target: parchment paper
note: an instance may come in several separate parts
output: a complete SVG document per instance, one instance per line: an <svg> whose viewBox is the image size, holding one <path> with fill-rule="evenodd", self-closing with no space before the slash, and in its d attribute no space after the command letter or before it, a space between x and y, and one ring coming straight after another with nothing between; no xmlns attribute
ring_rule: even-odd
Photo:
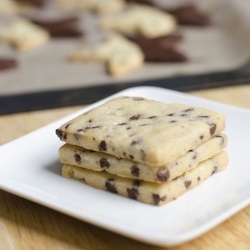
<svg viewBox="0 0 250 250"><path fill-rule="evenodd" d="M73 63L67 60L68 54L76 49L80 48L86 43L90 43L100 38L98 24L98 20L95 14L91 13L87 13L81 14L81 25L87 35L84 39L51 39L49 43L39 48L26 52L18 53L12 48L5 44L0 44L0 55L11 55L18 59L19 65L16 69L0 72L0 95L31 92L42 90L52 90L93 85L98 85L110 83L117 84L121 82L131 82L139 80L163 78L168 76L195 74L215 72L236 69L242 66L249 60L250 54L250 1L246 0L221 0L175 1L161 0L162 3L168 6L178 3L179 5L189 2L197 4L201 9L210 15L214 24L210 27L189 27L179 26L178 31L185 37L178 49L189 57L189 61L184 63L147 63L139 69L124 76L116 78L109 76L106 72L105 66L100 63Z"/></svg>

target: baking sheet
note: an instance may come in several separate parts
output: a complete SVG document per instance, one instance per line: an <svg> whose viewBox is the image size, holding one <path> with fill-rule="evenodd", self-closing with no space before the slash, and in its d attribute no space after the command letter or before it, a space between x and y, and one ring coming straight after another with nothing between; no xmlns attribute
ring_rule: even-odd
<svg viewBox="0 0 250 250"><path fill-rule="evenodd" d="M28 93L36 91L46 91L111 84L130 83L147 80L152 80L184 75L204 74L225 71L235 70L245 65L249 58L250 54L250 33L249 29L250 21L250 2L246 0L232 1L234 0L186 1L177 2L180 5L191 2L196 4L210 15L214 24L213 26L204 28L196 27L179 27L178 30L184 37L184 41L180 44L179 49L191 59L186 63L147 63L139 69L124 76L116 78L109 76L106 72L105 65L97 63L73 63L68 61L67 57L70 52L81 47L83 45L99 38L98 18L95 14L87 12L81 14L82 28L85 29L87 34L85 40L79 39L53 39L47 44L41 47L27 52L17 53L11 48L4 44L0 44L0 55L12 55L16 57L19 62L19 68L0 72L0 96L13 94ZM170 7L171 1L164 0L163 3Z"/></svg>

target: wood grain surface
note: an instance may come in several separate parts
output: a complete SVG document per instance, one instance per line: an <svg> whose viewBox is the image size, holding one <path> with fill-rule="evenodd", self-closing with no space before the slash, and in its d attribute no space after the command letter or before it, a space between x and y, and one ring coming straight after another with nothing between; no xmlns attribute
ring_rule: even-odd
<svg viewBox="0 0 250 250"><path fill-rule="evenodd" d="M0 190L0 250L32 249L37 250L51 249L74 250L80 249L89 250L111 250L115 249L128 250L148 250L165 249L141 243L91 225L32 202L16 196L4 191ZM195 249L199 250L208 249L218 250L227 249L250 249L250 205L226 221L202 236L185 244L170 249L186 250ZM0 145L4 144L49 123L75 111L83 107L74 107L39 111L0 116ZM250 109L250 85L241 85L243 86L230 87L190 92L190 94L237 106Z"/></svg>

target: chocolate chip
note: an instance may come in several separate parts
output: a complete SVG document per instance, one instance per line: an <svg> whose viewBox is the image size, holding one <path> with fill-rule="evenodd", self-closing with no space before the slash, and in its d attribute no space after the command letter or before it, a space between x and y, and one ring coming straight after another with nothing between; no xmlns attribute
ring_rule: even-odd
<svg viewBox="0 0 250 250"><path fill-rule="evenodd" d="M176 120L172 120L170 121L168 122L170 123L176 123Z"/></svg>
<svg viewBox="0 0 250 250"><path fill-rule="evenodd" d="M94 121L91 119L87 122L92 123Z"/></svg>
<svg viewBox="0 0 250 250"><path fill-rule="evenodd" d="M188 189L192 182L193 181L186 181L184 182L186 189Z"/></svg>
<svg viewBox="0 0 250 250"><path fill-rule="evenodd" d="M158 116L152 116L148 117L148 119L153 119L157 117Z"/></svg>
<svg viewBox="0 0 250 250"><path fill-rule="evenodd" d="M215 123L211 123L210 125L209 123L210 131L210 135L214 135L215 131L216 131L217 125Z"/></svg>
<svg viewBox="0 0 250 250"><path fill-rule="evenodd" d="M202 140L204 137L202 134L199 138Z"/></svg>
<svg viewBox="0 0 250 250"><path fill-rule="evenodd" d="M198 175L197 181L200 181L200 177Z"/></svg>
<svg viewBox="0 0 250 250"><path fill-rule="evenodd" d="M79 138L79 135L76 133L74 133L74 137L78 142Z"/></svg>
<svg viewBox="0 0 250 250"><path fill-rule="evenodd" d="M192 159L196 159L197 157L197 152L196 151L192 151L193 153L193 155Z"/></svg>
<svg viewBox="0 0 250 250"><path fill-rule="evenodd" d="M83 133L86 132L82 129L80 129L76 130L76 132L74 134L75 139L78 140L80 139L79 134L83 132Z"/></svg>
<svg viewBox="0 0 250 250"><path fill-rule="evenodd" d="M134 182L134 186L139 187L141 182L139 180L135 180Z"/></svg>
<svg viewBox="0 0 250 250"><path fill-rule="evenodd" d="M99 129L100 127L101 126L96 126L88 127L90 126L86 127L85 126L85 131L91 129Z"/></svg>
<svg viewBox="0 0 250 250"><path fill-rule="evenodd" d="M138 115L135 115L129 118L131 119L128 120L138 120L140 117L139 113Z"/></svg>
<svg viewBox="0 0 250 250"><path fill-rule="evenodd" d="M127 155L126 152L123 152L123 155L126 159Z"/></svg>
<svg viewBox="0 0 250 250"><path fill-rule="evenodd" d="M56 132L56 134L61 140L63 133L61 129L57 129Z"/></svg>
<svg viewBox="0 0 250 250"><path fill-rule="evenodd" d="M170 175L168 170L166 171L159 171L157 174L157 179L162 182L165 182L169 179Z"/></svg>
<svg viewBox="0 0 250 250"><path fill-rule="evenodd" d="M135 139L137 140L133 140L130 145L133 146L141 143L143 141L140 139Z"/></svg>
<svg viewBox="0 0 250 250"><path fill-rule="evenodd" d="M181 111L184 112L189 112L195 110L192 108L188 108L188 109Z"/></svg>
<svg viewBox="0 0 250 250"><path fill-rule="evenodd" d="M160 201L165 201L167 197L165 196L161 197L157 194L152 194L153 199L155 204L157 205Z"/></svg>
<svg viewBox="0 0 250 250"><path fill-rule="evenodd" d="M221 143L219 144L223 145L225 142L225 141L224 137L223 137L219 135L217 135L216 138L220 138L221 139Z"/></svg>
<svg viewBox="0 0 250 250"><path fill-rule="evenodd" d="M134 3L147 5L154 6L155 6L155 5L154 1L150 0L125 0L128 2Z"/></svg>
<svg viewBox="0 0 250 250"><path fill-rule="evenodd" d="M65 128L66 129L72 124L70 123L66 125Z"/></svg>
<svg viewBox="0 0 250 250"><path fill-rule="evenodd" d="M138 189L134 188L127 188L127 192L129 197L136 200L138 195L139 195Z"/></svg>
<svg viewBox="0 0 250 250"><path fill-rule="evenodd" d="M84 129L79 129L75 131L78 133L85 132Z"/></svg>
<svg viewBox="0 0 250 250"><path fill-rule="evenodd" d="M132 128L130 127L125 128L128 130L129 130Z"/></svg>
<svg viewBox="0 0 250 250"><path fill-rule="evenodd" d="M181 117L187 117L187 115L185 114L181 114Z"/></svg>
<svg viewBox="0 0 250 250"><path fill-rule="evenodd" d="M75 161L80 164L81 162L81 156L79 154L75 154L74 157Z"/></svg>
<svg viewBox="0 0 250 250"><path fill-rule="evenodd" d="M67 140L67 133L64 133L63 138L65 140Z"/></svg>
<svg viewBox="0 0 250 250"><path fill-rule="evenodd" d="M139 177L140 173L140 170L137 165L133 165L131 168L131 174L136 177Z"/></svg>
<svg viewBox="0 0 250 250"><path fill-rule="evenodd" d="M98 146L99 151L106 151L107 150L106 143L103 139Z"/></svg>
<svg viewBox="0 0 250 250"><path fill-rule="evenodd" d="M124 123L117 124L117 126L122 126L128 124L124 122Z"/></svg>
<svg viewBox="0 0 250 250"><path fill-rule="evenodd" d="M221 136L221 144L222 146L225 142L225 138Z"/></svg>
<svg viewBox="0 0 250 250"><path fill-rule="evenodd" d="M129 155L130 160L131 159L134 159L134 156L133 155Z"/></svg>
<svg viewBox="0 0 250 250"><path fill-rule="evenodd" d="M107 168L111 165L110 164L105 157L102 157L99 162L101 168Z"/></svg>
<svg viewBox="0 0 250 250"><path fill-rule="evenodd" d="M118 193L116 187L115 188L114 184L111 183L115 180L111 179L108 179L105 184L105 186L107 189L109 191L113 193Z"/></svg>
<svg viewBox="0 0 250 250"><path fill-rule="evenodd" d="M166 116L174 116L176 114L173 113L171 113Z"/></svg>
<svg viewBox="0 0 250 250"><path fill-rule="evenodd" d="M144 98L138 97L134 97L133 100L136 101L140 101L144 100Z"/></svg>
<svg viewBox="0 0 250 250"><path fill-rule="evenodd" d="M208 118L209 116L204 115L201 115L197 116L197 118Z"/></svg>
<svg viewBox="0 0 250 250"><path fill-rule="evenodd" d="M141 151L141 160L144 161L146 160L146 154L144 150L143 149L139 150Z"/></svg>
<svg viewBox="0 0 250 250"><path fill-rule="evenodd" d="M212 174L213 174L217 171L218 167L218 163L216 163L218 162L214 163Z"/></svg>

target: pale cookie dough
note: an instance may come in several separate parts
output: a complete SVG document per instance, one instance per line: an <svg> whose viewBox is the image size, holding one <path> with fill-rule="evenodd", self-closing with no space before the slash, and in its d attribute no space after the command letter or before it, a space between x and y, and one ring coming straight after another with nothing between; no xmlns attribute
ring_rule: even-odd
<svg viewBox="0 0 250 250"><path fill-rule="evenodd" d="M11 14L15 13L17 10L17 6L13 0L0 0L0 15L4 15Z"/></svg>
<svg viewBox="0 0 250 250"><path fill-rule="evenodd" d="M114 76L119 76L125 74L138 68L143 64L144 59L143 54L140 48L135 44L122 36L113 34L109 36L106 40L94 46L90 46L74 52L70 56L71 61L95 61L107 63L107 67L110 74Z"/></svg>
<svg viewBox="0 0 250 250"><path fill-rule="evenodd" d="M124 5L125 5L123 0L58 0L60 7L66 10L77 10L75 9L89 10L97 12L99 14L107 14L117 12L123 9Z"/></svg>
<svg viewBox="0 0 250 250"><path fill-rule="evenodd" d="M211 137L220 133L225 129L225 120L223 115L217 112L203 108L181 104L168 104L149 100L139 97L117 97L65 123L56 130L57 136L63 141L70 144L81 146L85 148L110 154L123 158L127 158L137 162L141 162L153 166L163 166L172 162Z"/></svg>
<svg viewBox="0 0 250 250"><path fill-rule="evenodd" d="M78 146L68 144L64 144L59 150L60 161L65 164L73 165L97 171L107 171L108 173L115 174L122 177L133 178L139 179L147 181L160 183L169 181L196 167L200 162L208 159L221 151L227 144L227 136L223 134L219 134L202 143L196 148L185 154L166 166L158 167L154 167L139 163L126 159L118 158L114 156L99 152L88 150Z"/></svg>
<svg viewBox="0 0 250 250"><path fill-rule="evenodd" d="M63 165L62 175L66 177L85 180L87 184L95 188L108 191L146 203L156 205L162 205L174 200L189 190L197 186L214 173L225 169L228 163L227 153L223 150L222 152L201 163L195 168L185 173L181 176L169 182L162 184L146 182L142 181L119 177L108 173L104 171L99 172L78 167L70 165Z"/></svg>
<svg viewBox="0 0 250 250"><path fill-rule="evenodd" d="M44 44L48 41L49 37L49 36L48 32L38 26L35 25L25 19L18 18L7 24L0 24L0 40L12 44L17 50L22 51L32 49L32 48L40 46Z"/></svg>
<svg viewBox="0 0 250 250"><path fill-rule="evenodd" d="M173 32L176 28L176 21L173 16L155 8L142 5L132 4L123 12L118 15L115 15L105 18L101 21L101 27L106 30L115 30L124 33L128 33L128 34L132 33L139 34L145 37L150 38L154 38L162 36L168 35Z"/></svg>

